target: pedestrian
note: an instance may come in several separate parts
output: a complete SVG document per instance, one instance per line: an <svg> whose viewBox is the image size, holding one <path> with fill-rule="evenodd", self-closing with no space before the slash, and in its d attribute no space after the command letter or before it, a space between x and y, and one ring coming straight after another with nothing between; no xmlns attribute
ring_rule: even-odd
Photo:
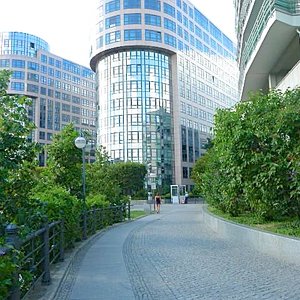
<svg viewBox="0 0 300 300"><path fill-rule="evenodd" d="M187 204L188 202L189 195L187 191L185 194L185 196L184 203Z"/></svg>
<svg viewBox="0 0 300 300"><path fill-rule="evenodd" d="M155 197L156 211L158 213L160 213L161 199L161 197L158 192Z"/></svg>

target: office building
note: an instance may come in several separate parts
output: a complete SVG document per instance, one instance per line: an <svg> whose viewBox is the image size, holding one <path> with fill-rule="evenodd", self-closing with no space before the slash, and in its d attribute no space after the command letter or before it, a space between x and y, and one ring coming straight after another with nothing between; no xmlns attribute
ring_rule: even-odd
<svg viewBox="0 0 300 300"><path fill-rule="evenodd" d="M299 64L300 54L300 45L299 41L300 27L300 0L294 0L283 1L279 0L259 0L253 1L235 0L236 20L236 24L238 43L237 47L238 53L238 60L240 72L239 87L240 98L245 100L248 96L249 92L255 92L259 90L266 92L271 89L277 88L283 90L296 87L300 82L300 68Z"/></svg>
<svg viewBox="0 0 300 300"><path fill-rule="evenodd" d="M96 73L96 90L98 102L97 143L105 146L113 161L137 161L145 164L148 168L147 183L148 189L169 191L169 184L186 185L189 191L194 187L190 176L194 163L205 151L206 144L213 131L213 117L216 109L233 106L237 99L237 71L235 47L231 40L193 5L189 1L175 0L99 0L98 7L94 43L92 47L90 66Z"/></svg>
<svg viewBox="0 0 300 300"><path fill-rule="evenodd" d="M0 69L8 69L12 71L11 79L8 91L9 94L16 94L25 95L33 99L32 107L29 108L29 116L35 124L37 128L32 135L32 140L41 144L47 144L51 143L52 136L63 128L66 124L73 123L75 128L78 132L84 131L89 132L92 140L96 140L96 126L95 76L94 72L88 68L75 63L51 53L47 42L40 38L33 35L21 32L2 32L0 35ZM41 153L39 159L41 165L45 165L45 153Z"/></svg>

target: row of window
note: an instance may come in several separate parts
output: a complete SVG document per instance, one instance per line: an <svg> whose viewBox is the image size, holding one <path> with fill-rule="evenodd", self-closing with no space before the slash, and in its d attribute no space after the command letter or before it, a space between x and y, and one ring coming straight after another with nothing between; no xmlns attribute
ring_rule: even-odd
<svg viewBox="0 0 300 300"><path fill-rule="evenodd" d="M132 29L128 30L124 30L124 39L125 41L136 40L142 40L142 30L138 29ZM146 28L145 33L145 40L147 41L158 42L162 43L162 33L159 31L151 30L147 30ZM105 44L107 45L121 41L121 31L113 31L115 32L107 33L105 36ZM173 47L176 48L176 38L173 36L169 34L165 33L164 36L164 43ZM97 48L99 48L103 47L104 42L103 40L103 36L102 36L97 39Z"/></svg>
<svg viewBox="0 0 300 300"><path fill-rule="evenodd" d="M124 17L124 25L141 24L141 14L139 13L133 13L131 14L125 14ZM116 27L121 25L121 17L120 15L116 15L105 19L105 29ZM156 15L150 14L145 14L145 24L148 25L161 27L161 17ZM174 32L176 32L176 23L168 18L164 18L164 27L173 31ZM99 32L103 32L103 22L99 22Z"/></svg>
<svg viewBox="0 0 300 300"><path fill-rule="evenodd" d="M20 59L0 59L0 68L11 68L9 67L23 69L28 68L26 69L31 70L44 73L61 79L61 73L63 76L67 76L66 73L51 67L31 61L27 61ZM63 64L59 61L60 64L55 66L56 68L61 69L80 76L87 79L94 80L95 76L93 71L70 62L63 60ZM76 78L77 83L80 79L79 77L69 74L68 76Z"/></svg>
<svg viewBox="0 0 300 300"><path fill-rule="evenodd" d="M57 87L62 85L62 88L67 90L71 90L71 85L66 83L59 83L53 79L45 76L34 73L27 72L27 80L30 81L39 82L42 84L54 87L54 82ZM62 73L62 77L60 71L56 71L55 73L55 77L57 78L61 78L66 81L70 81L71 82L94 90L95 88L95 83L90 81L85 80L78 77L72 76L70 74L66 73ZM12 73L11 77L12 79L21 80L25 80L25 72L23 71L14 70ZM78 94L80 93L80 88L76 86L72 86L73 93L74 92ZM69 86L69 88L64 88L64 86Z"/></svg>
<svg viewBox="0 0 300 300"><path fill-rule="evenodd" d="M105 5L105 13L110 13L121 9L120 0L114 0L107 2ZM161 1L157 0L144 0L144 8L147 9L155 10L160 11L161 9ZM126 9L142 8L141 5L141 0L123 0L123 8Z"/></svg>
<svg viewBox="0 0 300 300"><path fill-rule="evenodd" d="M27 83L27 91L30 92L35 93L39 93L43 95L47 95L50 97L67 101L71 101L71 96L71 95L66 93L51 89L43 87L39 87L38 85ZM95 99L95 92L83 89L78 89L78 91L76 87L63 83L57 82L56 81L55 86L56 89L60 89L74 93L91 99ZM10 85L11 90L23 92L21 91L25 91L25 84L24 82L12 81ZM94 101L84 100L87 101L92 105L94 105ZM81 98L76 97L79 99Z"/></svg>
<svg viewBox="0 0 300 300"><path fill-rule="evenodd" d="M233 60L233 56L212 39L207 38L211 43L212 50L204 43L201 42L200 39L196 38L185 30L182 31L182 28L178 26L179 31L178 35L188 43L186 43L172 35L167 33L164 34L164 43L173 47L185 53L187 53L192 49L189 44L194 47L201 52L210 55L216 55L215 51L222 56L228 57ZM97 48L102 48L104 45L104 41L106 45L107 45L122 41L121 40L121 32L122 31L118 30L113 32L105 34L105 41L103 36L100 36L97 40ZM141 40L143 39L141 29L125 29L124 32L124 41ZM162 43L162 34L160 31L145 29L145 40L149 41L157 42ZM167 26L169 30L173 31L174 27L169 22Z"/></svg>
<svg viewBox="0 0 300 300"><path fill-rule="evenodd" d="M231 40L227 37L198 10L196 8L188 6L185 2L177 1L177 12L175 7L167 3L163 3L163 12L175 18L187 28L194 33L194 28L197 27L200 29L197 25L194 25L193 21L203 28L208 32L218 41L226 48L228 49L230 53L235 53L235 49L233 44ZM120 10L120 0L114 0L105 4L105 14ZM144 8L159 11L161 11L161 1L157 0L145 0L144 4ZM136 9L141 8L141 0L124 0L123 5L123 9ZM127 23L130 24L140 24L141 20L141 16L135 16L136 20L130 20L137 23ZM103 16L103 6L100 10L100 15ZM127 25L124 18L124 24ZM156 26L161 26L156 23L155 27Z"/></svg>
<svg viewBox="0 0 300 300"><path fill-rule="evenodd" d="M199 118L203 120L209 121L209 122L213 123L213 114L193 106L184 102L181 102L181 112L185 114L187 114L196 118Z"/></svg>

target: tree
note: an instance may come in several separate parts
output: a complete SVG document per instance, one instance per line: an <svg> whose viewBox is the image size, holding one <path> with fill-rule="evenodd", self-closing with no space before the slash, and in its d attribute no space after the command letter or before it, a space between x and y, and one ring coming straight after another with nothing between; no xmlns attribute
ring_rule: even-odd
<svg viewBox="0 0 300 300"><path fill-rule="evenodd" d="M81 189L82 181L82 154L81 150L76 148L74 142L78 134L74 129L73 123L65 126L62 131L54 135L53 139L51 144L46 147L48 156L47 161L47 168L48 176L52 177L53 182L57 185L63 187L73 195L81 199L82 187Z"/></svg>
<svg viewBox="0 0 300 300"><path fill-rule="evenodd" d="M134 162L120 162L111 165L112 176L116 181L121 188L122 195L133 195L135 194L144 188L144 184L145 178L147 171L146 166L140 163Z"/></svg>
<svg viewBox="0 0 300 300"><path fill-rule="evenodd" d="M194 171L194 178L207 198L224 210L236 215L242 212L249 211L255 212L259 217L266 219L275 219L284 216L300 216L300 192L299 169L300 161L299 157L300 125L300 89L283 92L277 91L272 91L267 94L258 93L250 96L248 101L237 104L235 109L219 110L215 119L215 136L213 142L213 151L209 151L205 157L197 162Z"/></svg>
<svg viewBox="0 0 300 300"><path fill-rule="evenodd" d="M104 149L100 147L97 152L95 163L88 166L87 179L87 184L89 193L94 194L98 193L105 195L106 199L112 203L118 203L127 196L135 194L144 188L144 181L146 173L146 168L143 164L132 162L125 162L111 163L107 154Z"/></svg>
<svg viewBox="0 0 300 300"><path fill-rule="evenodd" d="M122 197L121 196L121 190L115 179L111 173L111 163L109 162L109 158L107 153L104 148L100 145L96 151L96 159L94 163L87 165L86 183L87 185L87 193L93 196L102 195L105 199L111 203L116 203L120 201Z"/></svg>
<svg viewBox="0 0 300 300"><path fill-rule="evenodd" d="M39 149L38 145L30 140L30 136L35 126L29 119L27 109L31 104L31 99L24 96L14 95L7 95L7 89L11 72L4 70L0 72L0 209L9 221L14 221L23 209L30 206L28 202L28 194L34 183L34 171L37 161L37 154Z"/></svg>

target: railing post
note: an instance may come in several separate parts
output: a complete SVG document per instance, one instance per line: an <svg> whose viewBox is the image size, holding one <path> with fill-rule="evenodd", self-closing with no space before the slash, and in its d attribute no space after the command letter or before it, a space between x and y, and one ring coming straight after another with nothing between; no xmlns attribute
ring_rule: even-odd
<svg viewBox="0 0 300 300"><path fill-rule="evenodd" d="M131 203L129 199L128 204L128 220L132 219L131 218L131 213L130 211L131 207Z"/></svg>
<svg viewBox="0 0 300 300"><path fill-rule="evenodd" d="M49 245L49 227L48 220L44 227L45 229L43 236L43 244L44 242L43 253L44 258L43 265L43 269L44 273L42 277L42 283L45 285L49 285L51 282L50 272L50 268Z"/></svg>
<svg viewBox="0 0 300 300"><path fill-rule="evenodd" d="M93 226L93 234L96 233L97 227L97 223L96 225L97 219L96 209L93 209L92 213L93 223L92 222Z"/></svg>
<svg viewBox="0 0 300 300"><path fill-rule="evenodd" d="M10 246L17 250L19 249L20 245L20 241L18 235L19 230L16 224L9 224L5 229L6 236L5 243ZM13 275L12 286L9 299L12 300L19 300L21 296L20 290L19 279L19 274L18 269L16 269ZM16 258L16 254L12 251L12 258L13 262L17 264Z"/></svg>
<svg viewBox="0 0 300 300"><path fill-rule="evenodd" d="M60 261L64 261L64 242L65 244L64 235L64 221L62 218L60 225L60 249L59 247L60 254L59 259Z"/></svg>

